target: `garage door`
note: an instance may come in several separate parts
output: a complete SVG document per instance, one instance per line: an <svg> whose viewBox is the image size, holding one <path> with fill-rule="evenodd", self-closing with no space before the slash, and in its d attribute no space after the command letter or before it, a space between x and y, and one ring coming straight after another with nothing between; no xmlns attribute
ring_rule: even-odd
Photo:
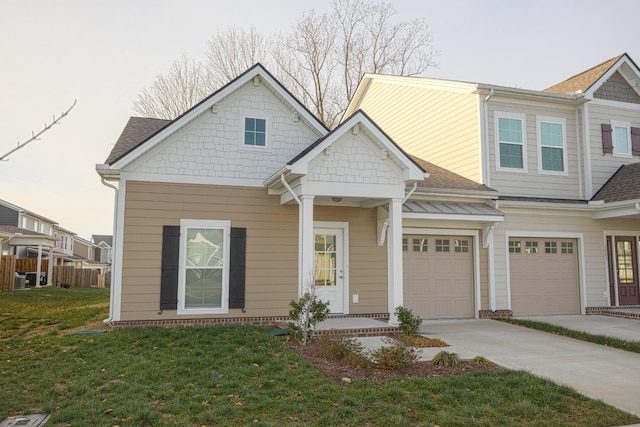
<svg viewBox="0 0 640 427"><path fill-rule="evenodd" d="M474 317L473 288L473 250L472 237L450 236L404 236L403 240L404 298L404 306L411 309L415 314L427 319L442 318L467 318Z"/></svg>
<svg viewBox="0 0 640 427"><path fill-rule="evenodd" d="M546 239L510 238L509 243L510 278L512 310L514 316L531 315L577 314L580 312L579 299L577 241L569 239Z"/></svg>

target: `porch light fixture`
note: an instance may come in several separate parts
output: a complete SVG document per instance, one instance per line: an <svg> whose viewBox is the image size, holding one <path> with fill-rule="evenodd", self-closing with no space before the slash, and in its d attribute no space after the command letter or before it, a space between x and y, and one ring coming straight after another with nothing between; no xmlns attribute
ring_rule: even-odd
<svg viewBox="0 0 640 427"><path fill-rule="evenodd" d="M331 197L331 200L336 203L338 203L342 201L342 197L337 197L333 196L335 197Z"/></svg>

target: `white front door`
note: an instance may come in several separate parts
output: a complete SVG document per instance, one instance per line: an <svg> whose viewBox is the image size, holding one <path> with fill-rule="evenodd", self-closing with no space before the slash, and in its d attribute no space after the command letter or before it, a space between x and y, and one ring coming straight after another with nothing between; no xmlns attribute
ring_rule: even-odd
<svg viewBox="0 0 640 427"><path fill-rule="evenodd" d="M314 231L314 264L315 270L314 283L316 287L316 291L319 298L324 301L329 301L330 313L344 313L344 252L343 248L344 240L343 229L325 228L316 228Z"/></svg>

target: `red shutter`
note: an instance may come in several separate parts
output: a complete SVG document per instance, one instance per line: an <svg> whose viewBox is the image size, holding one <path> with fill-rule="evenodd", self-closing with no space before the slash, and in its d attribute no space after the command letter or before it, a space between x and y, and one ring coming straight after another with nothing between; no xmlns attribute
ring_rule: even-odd
<svg viewBox="0 0 640 427"><path fill-rule="evenodd" d="M602 149L604 154L613 153L612 129L611 125L603 123L601 124L602 136Z"/></svg>
<svg viewBox="0 0 640 427"><path fill-rule="evenodd" d="M631 136L632 154L635 156L640 156L640 128L631 127Z"/></svg>

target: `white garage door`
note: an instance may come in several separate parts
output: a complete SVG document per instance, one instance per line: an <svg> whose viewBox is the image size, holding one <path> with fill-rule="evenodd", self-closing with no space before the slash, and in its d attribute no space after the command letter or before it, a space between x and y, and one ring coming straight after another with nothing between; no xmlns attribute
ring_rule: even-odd
<svg viewBox="0 0 640 427"><path fill-rule="evenodd" d="M510 279L512 310L514 316L531 315L576 314L580 312L579 298L577 241L570 239L509 238Z"/></svg>
<svg viewBox="0 0 640 427"><path fill-rule="evenodd" d="M404 301L404 306L411 309L415 314L427 319L444 318L469 318L474 317L473 288L473 238L469 236L442 236L408 235L403 237Z"/></svg>

